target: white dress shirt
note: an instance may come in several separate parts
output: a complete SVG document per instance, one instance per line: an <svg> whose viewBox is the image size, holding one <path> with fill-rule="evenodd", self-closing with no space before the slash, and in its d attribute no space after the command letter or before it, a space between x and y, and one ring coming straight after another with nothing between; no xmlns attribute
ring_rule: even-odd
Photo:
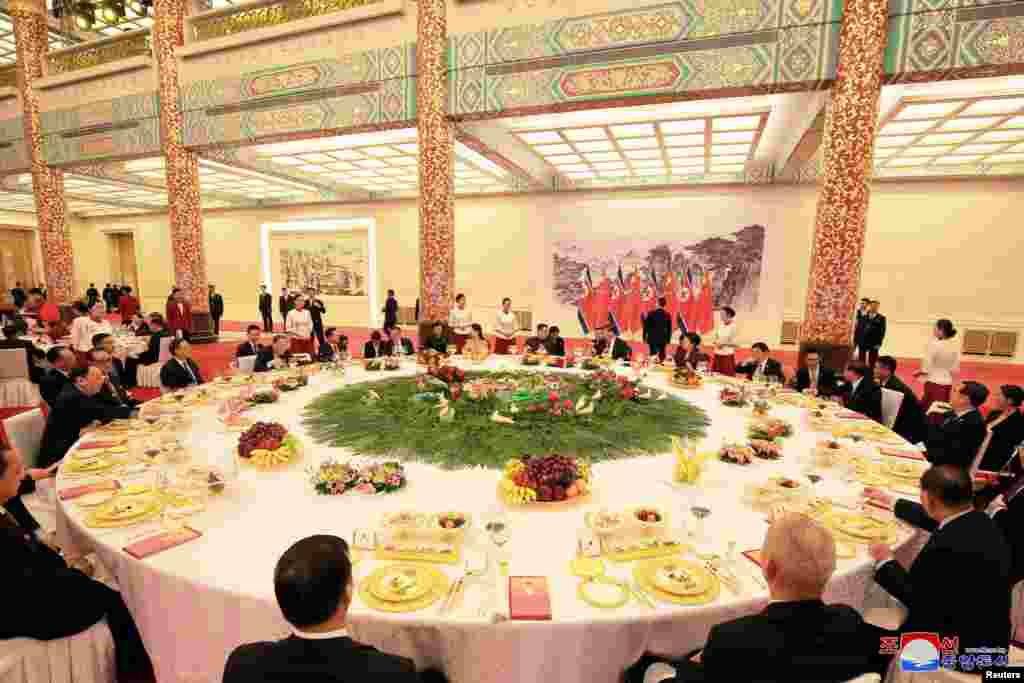
<svg viewBox="0 0 1024 683"><path fill-rule="evenodd" d="M93 348L92 339L94 335L102 333L109 334L113 334L113 330L111 324L106 320L97 322L88 316L81 316L73 321L70 329L71 345L74 350L84 353L87 352Z"/></svg>
<svg viewBox="0 0 1024 683"><path fill-rule="evenodd" d="M716 344L715 355L734 355L736 347L737 329L735 322L723 323L719 325L716 331Z"/></svg>
<svg viewBox="0 0 1024 683"><path fill-rule="evenodd" d="M472 317L469 309L462 309L455 307L450 310L449 317L449 326L453 328L455 334L462 335L468 335L471 333Z"/></svg>
<svg viewBox="0 0 1024 683"><path fill-rule="evenodd" d="M950 386L954 383L952 373L960 369L960 346L956 338L938 340L933 338L927 346L922 362L922 371L928 374L927 381L936 384Z"/></svg>
<svg viewBox="0 0 1024 683"><path fill-rule="evenodd" d="M338 629L338 630L316 633L312 632L302 631L298 629L292 628L292 632L296 637L309 640L321 640L348 637L348 633L347 628Z"/></svg>
<svg viewBox="0 0 1024 683"><path fill-rule="evenodd" d="M300 338L307 338L311 336L313 331L313 325L311 315L308 309L293 309L287 314L286 321L286 331Z"/></svg>
<svg viewBox="0 0 1024 683"><path fill-rule="evenodd" d="M503 310L499 310L496 316L495 327L495 332L498 337L504 339L513 339L516 333L517 321L516 316L510 312L506 314Z"/></svg>

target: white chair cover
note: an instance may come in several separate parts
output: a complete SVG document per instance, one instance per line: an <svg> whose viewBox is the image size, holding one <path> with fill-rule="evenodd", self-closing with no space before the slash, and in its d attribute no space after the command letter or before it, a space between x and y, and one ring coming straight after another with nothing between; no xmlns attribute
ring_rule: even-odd
<svg viewBox="0 0 1024 683"><path fill-rule="evenodd" d="M0 349L0 380L14 380L19 379L28 380L30 376L27 357L24 349Z"/></svg>
<svg viewBox="0 0 1024 683"><path fill-rule="evenodd" d="M38 459L39 449L46 423L41 409L36 408L18 414L3 420L3 429L10 443L19 450L27 467L34 467Z"/></svg>
<svg viewBox="0 0 1024 683"><path fill-rule="evenodd" d="M253 373L257 358L256 354L248 356L238 357L237 362L238 370L243 373Z"/></svg>
<svg viewBox="0 0 1024 683"><path fill-rule="evenodd" d="M30 381L28 362L25 351L21 349L0 349L0 408L26 407L38 404L40 397L37 386Z"/></svg>
<svg viewBox="0 0 1024 683"><path fill-rule="evenodd" d="M138 368L138 384L143 387L160 388L160 371L166 361L170 359L170 345L173 340L173 337L163 337L160 342L160 351L157 362L149 365L140 365Z"/></svg>
<svg viewBox="0 0 1024 683"><path fill-rule="evenodd" d="M902 393L888 388L882 387L882 421L884 425L890 429L894 426L904 397Z"/></svg>
<svg viewBox="0 0 1024 683"><path fill-rule="evenodd" d="M0 640L0 683L116 683L115 644L104 619L83 632L70 637L51 641L39 641L27 638Z"/></svg>

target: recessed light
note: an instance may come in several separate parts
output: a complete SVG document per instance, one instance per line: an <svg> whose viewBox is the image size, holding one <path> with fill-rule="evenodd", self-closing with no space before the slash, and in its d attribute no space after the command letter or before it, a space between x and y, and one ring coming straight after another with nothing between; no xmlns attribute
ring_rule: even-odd
<svg viewBox="0 0 1024 683"><path fill-rule="evenodd" d="M703 119L692 119L690 120L660 122L659 127L663 134L696 133L703 133L706 128L706 121Z"/></svg>
<svg viewBox="0 0 1024 683"><path fill-rule="evenodd" d="M539 153L546 156L553 155L575 153L572 147L566 144L557 144L555 145L545 145L533 147Z"/></svg>
<svg viewBox="0 0 1024 683"><path fill-rule="evenodd" d="M563 135L568 139L574 141L606 140L607 136L606 131L602 128L583 128L579 129L567 129L562 131Z"/></svg>
<svg viewBox="0 0 1024 683"><path fill-rule="evenodd" d="M661 150L629 150L624 152L624 155L629 159L658 159L662 158Z"/></svg>
<svg viewBox="0 0 1024 683"><path fill-rule="evenodd" d="M584 160L579 155L573 154L568 155L563 155L547 157L548 162L555 165L562 165L569 164L580 163Z"/></svg>
<svg viewBox="0 0 1024 683"><path fill-rule="evenodd" d="M587 153L583 155L587 160L595 162L618 161L622 159L618 153L613 152L611 153Z"/></svg>
<svg viewBox="0 0 1024 683"><path fill-rule="evenodd" d="M968 106L964 113L968 115L1001 114L1009 114L1017 112L1024 108L1024 98L1016 98L983 100L975 102Z"/></svg>
<svg viewBox="0 0 1024 683"><path fill-rule="evenodd" d="M890 122L884 125L882 131L886 134L898 135L900 134L921 133L935 126L936 121L920 121L918 122Z"/></svg>

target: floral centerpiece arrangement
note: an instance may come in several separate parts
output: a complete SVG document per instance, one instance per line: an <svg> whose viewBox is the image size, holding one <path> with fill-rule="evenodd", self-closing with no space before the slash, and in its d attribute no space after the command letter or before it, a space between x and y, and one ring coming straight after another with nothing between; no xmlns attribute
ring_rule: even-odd
<svg viewBox="0 0 1024 683"><path fill-rule="evenodd" d="M280 396L280 392L272 386L254 389L249 395L247 399L251 404L267 404L277 402Z"/></svg>
<svg viewBox="0 0 1024 683"><path fill-rule="evenodd" d="M294 391L308 385L308 377L304 374L296 374L288 377L276 380L272 385L278 390L284 392Z"/></svg>
<svg viewBox="0 0 1024 683"><path fill-rule="evenodd" d="M392 493L403 488L407 482L405 470L401 463L393 461L359 467L350 463L331 459L323 462L317 467L309 470L310 481L315 491L322 495L341 495L351 491L369 495Z"/></svg>
<svg viewBox="0 0 1024 683"><path fill-rule="evenodd" d="M745 394L742 389L732 386L724 386L721 391L719 397L722 404L731 407L741 407L747 405L747 400Z"/></svg>
<svg viewBox="0 0 1024 683"><path fill-rule="evenodd" d="M674 368L672 372L671 384L678 387L690 389L695 388L700 388L703 383L701 377L687 365L682 365Z"/></svg>

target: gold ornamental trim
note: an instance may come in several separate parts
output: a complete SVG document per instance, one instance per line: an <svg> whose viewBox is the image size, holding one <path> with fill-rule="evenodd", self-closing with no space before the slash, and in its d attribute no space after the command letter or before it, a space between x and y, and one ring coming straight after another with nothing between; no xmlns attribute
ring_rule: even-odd
<svg viewBox="0 0 1024 683"><path fill-rule="evenodd" d="M286 24L293 21L330 14L377 4L384 0L282 0L255 7L240 6L236 10L194 19L191 23L195 40L205 40L223 37L258 29Z"/></svg>
<svg viewBox="0 0 1024 683"><path fill-rule="evenodd" d="M147 30L90 43L85 43L72 48L48 54L49 75L60 75L138 56L151 56L151 33Z"/></svg>
<svg viewBox="0 0 1024 683"><path fill-rule="evenodd" d="M17 83L17 72L15 64L0 69L0 88L9 87L16 87Z"/></svg>

